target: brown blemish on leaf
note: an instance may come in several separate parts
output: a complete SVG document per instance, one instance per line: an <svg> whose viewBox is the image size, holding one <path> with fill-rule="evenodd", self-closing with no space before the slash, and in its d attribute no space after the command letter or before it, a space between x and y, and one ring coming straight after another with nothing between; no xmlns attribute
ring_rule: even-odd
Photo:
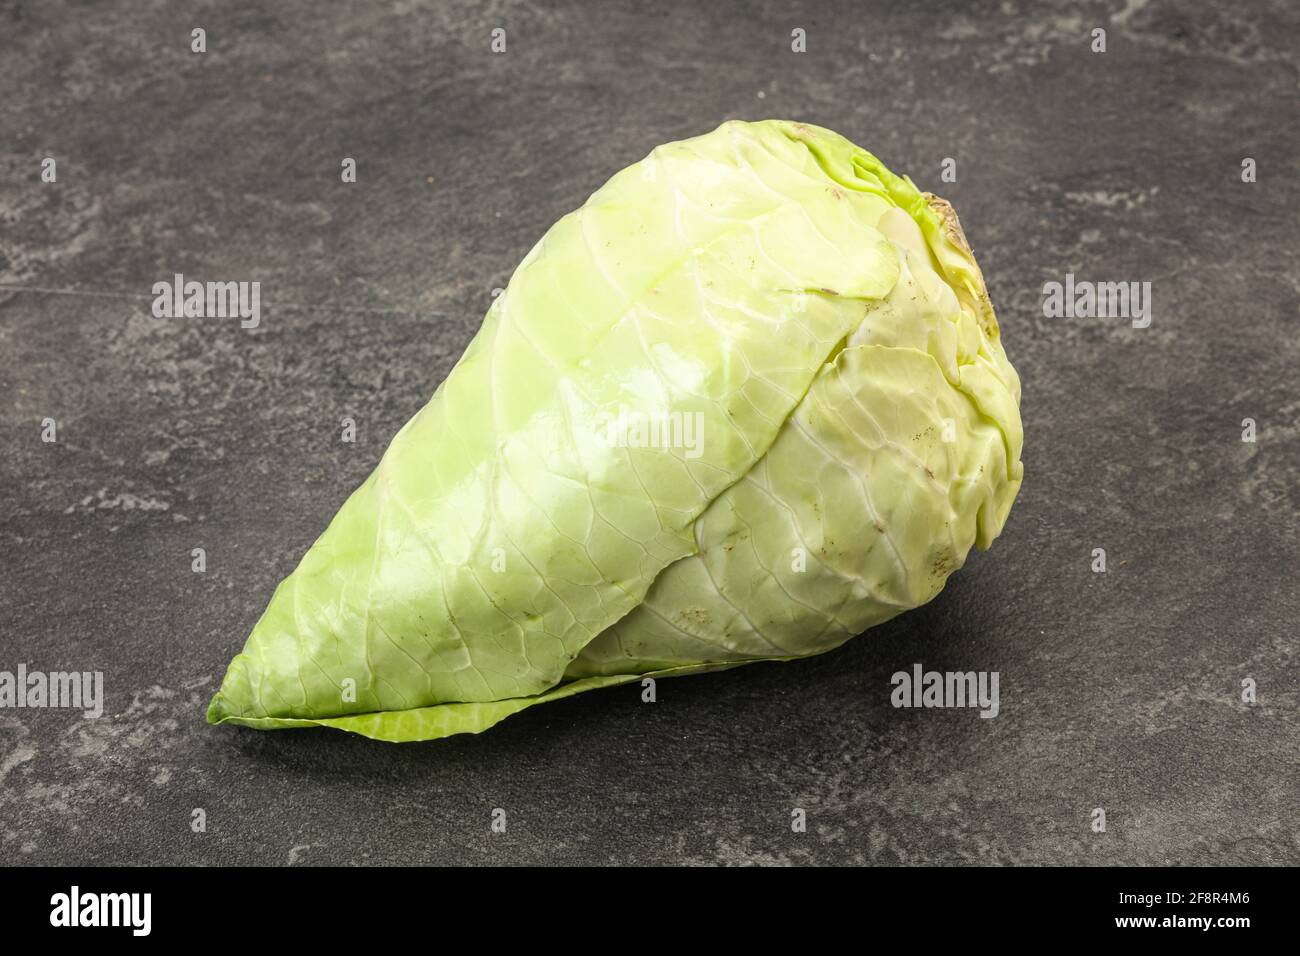
<svg viewBox="0 0 1300 956"><path fill-rule="evenodd" d="M697 607L684 609L680 616L685 623L701 627L707 627L709 623L710 617L708 610L704 608Z"/></svg>
<svg viewBox="0 0 1300 956"><path fill-rule="evenodd" d="M931 565L931 572L934 577L945 577L953 570L952 557L947 551L941 551L935 555L934 559Z"/></svg>
<svg viewBox="0 0 1300 956"><path fill-rule="evenodd" d="M996 339L1000 335L997 319L987 289L985 281L953 207L946 200L927 192L922 194L928 205L939 217L942 223L944 235L967 259L976 277L977 287L974 291L977 301L977 318L984 333L991 339Z"/></svg>

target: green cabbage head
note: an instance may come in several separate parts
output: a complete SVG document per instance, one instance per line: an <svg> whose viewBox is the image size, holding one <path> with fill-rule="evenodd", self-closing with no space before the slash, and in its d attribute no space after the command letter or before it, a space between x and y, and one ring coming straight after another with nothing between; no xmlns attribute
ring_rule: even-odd
<svg viewBox="0 0 1300 956"><path fill-rule="evenodd" d="M388 741L424 740L484 729L527 707L609 685L819 654L935 596L974 544L986 549L1002 528L1022 478L1018 377L1006 357L983 279L951 208L837 134L805 123L730 121L707 135L662 146L612 179L548 231L524 259L457 364L429 401L395 436L381 461L277 590L210 704L208 720L257 728L329 726Z"/></svg>

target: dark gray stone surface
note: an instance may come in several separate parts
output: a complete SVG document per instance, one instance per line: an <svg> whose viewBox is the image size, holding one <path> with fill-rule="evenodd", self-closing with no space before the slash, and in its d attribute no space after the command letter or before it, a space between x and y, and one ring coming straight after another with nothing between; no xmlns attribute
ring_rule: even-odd
<svg viewBox="0 0 1300 956"><path fill-rule="evenodd" d="M1297 8L1291 3L949 4L710 5L423 2L335 7L298 1L273 4L4 4L0 25L0 668L103 670L108 712L96 721L61 710L0 710L0 860L37 863L1298 863L1300 429L1296 170ZM797 118L835 128L956 204L989 281L1009 353L1024 379L1025 486L1006 530L990 553L976 555L936 601L821 658L660 683L660 702L644 706L632 686L533 709L480 736L396 747L326 730L266 733L206 726L202 708L272 591L455 361L511 269L550 223L658 143L707 131L726 118ZM262 281L263 325L153 320L149 288L172 274ZM1001 672L1002 715L891 709L889 676L912 665ZM1153 282L1153 323L1044 318L1041 287L1064 277ZM358 159L359 183L339 183L341 157ZM343 415L360 423L355 446L337 440ZM491 808L508 809L508 833L489 834ZM1239 181L1243 156L1258 160L1259 183ZM207 29L208 54L188 51L194 26ZM508 30L505 56L487 50L495 26ZM39 181L42 157L58 160L57 184ZM808 30L808 53L789 52L792 28ZM958 183L939 182L942 158L958 160ZM1107 29L1107 53L1089 52L1092 27ZM794 806L808 810L808 833L789 831ZM190 572L193 547L207 548L208 573ZM44 417L58 420L58 444L40 442ZM1109 572L1090 572L1096 547L1107 549ZM1106 833L1089 829L1093 807L1106 808ZM1245 417L1258 421L1258 442L1240 440ZM191 832L193 808L207 811L207 833ZM1245 677L1259 686L1255 705L1240 700Z"/></svg>

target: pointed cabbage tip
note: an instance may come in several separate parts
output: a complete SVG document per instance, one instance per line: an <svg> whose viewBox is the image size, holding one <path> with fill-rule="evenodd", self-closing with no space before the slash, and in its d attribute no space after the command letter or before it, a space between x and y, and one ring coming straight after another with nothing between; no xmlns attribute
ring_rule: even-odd
<svg viewBox="0 0 1300 956"><path fill-rule="evenodd" d="M251 699L246 678L246 659L242 653L235 656L228 665L217 692L212 696L206 712L206 719L211 724L217 724L249 715Z"/></svg>
<svg viewBox="0 0 1300 956"><path fill-rule="evenodd" d="M233 714L227 709L223 695L219 692L214 694L208 706L206 713L206 719L208 723L214 725L219 724Z"/></svg>

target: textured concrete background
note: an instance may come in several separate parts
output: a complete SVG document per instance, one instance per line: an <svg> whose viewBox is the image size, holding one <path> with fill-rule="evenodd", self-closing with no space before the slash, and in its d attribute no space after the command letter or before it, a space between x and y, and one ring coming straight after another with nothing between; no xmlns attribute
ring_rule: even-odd
<svg viewBox="0 0 1300 956"><path fill-rule="evenodd" d="M0 668L103 670L108 710L98 721L60 710L0 710L0 861L42 863L624 863L1300 863L1297 681L1300 472L1296 98L1300 16L1294 3L978 3L685 5L401 2L328 5L0 3ZM514 266L550 223L658 143L707 131L728 117L814 121L842 132L956 204L989 282L1009 353L1024 378L1025 486L1005 533L931 604L818 659L664 682L652 707L630 686L533 709L480 736L394 747L331 731L264 733L206 726L202 708L276 585L451 367ZM152 319L150 286L171 274L262 282L263 326ZM891 709L889 675L912 666L1001 672L1002 715ZM1042 285L1071 271L1083 279L1153 282L1154 322L1043 318ZM358 159L358 184L339 183L341 157ZM355 446L337 440L342 416L360 424ZM508 833L489 834L491 808L508 810ZM507 29L507 54L489 54L489 32ZM807 808L808 833L789 832L793 806ZM39 181L42 157L58 159L57 184ZM958 160L958 183L939 182L942 158ZM188 50L194 26L207 29L208 54ZM789 52L792 28L807 29L808 53ZM44 417L58 420L59 443L39 441ZM1258 160L1259 183L1239 181L1245 156ZM194 546L208 549L207 574L190 572ZM1108 30L1108 52L1089 52L1094 26ZM1094 547L1108 550L1109 573L1090 572ZM1106 808L1107 833L1089 830L1092 808ZM1244 677L1258 682L1258 703L1240 702ZM1260 423L1257 443L1241 442L1244 417ZM189 828L196 807L207 810L207 833Z"/></svg>

